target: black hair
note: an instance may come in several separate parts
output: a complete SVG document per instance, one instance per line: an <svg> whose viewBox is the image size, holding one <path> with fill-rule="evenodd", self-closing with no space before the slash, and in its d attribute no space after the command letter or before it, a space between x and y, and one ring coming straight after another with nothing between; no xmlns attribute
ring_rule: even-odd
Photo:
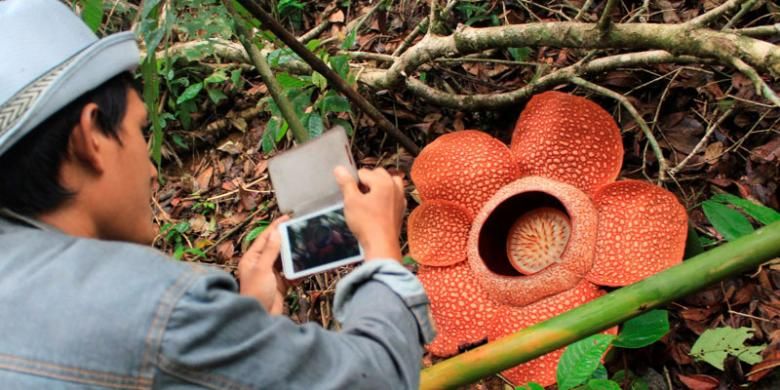
<svg viewBox="0 0 780 390"><path fill-rule="evenodd" d="M121 144L119 136L120 125L127 111L127 93L131 88L135 88L133 77L129 72L123 72L82 95L48 118L8 150L0 156L0 208L6 208L23 215L36 216L56 209L75 194L60 184L59 177L61 164L67 152L69 139L73 129L78 123L84 107L91 102L98 106L96 121L102 133L115 139Z"/></svg>

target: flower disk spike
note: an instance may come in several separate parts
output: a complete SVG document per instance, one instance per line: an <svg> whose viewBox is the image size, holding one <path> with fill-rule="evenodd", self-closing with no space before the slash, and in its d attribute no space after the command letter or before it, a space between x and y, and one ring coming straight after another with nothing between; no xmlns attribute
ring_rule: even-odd
<svg viewBox="0 0 780 390"><path fill-rule="evenodd" d="M615 180L620 172L623 156L622 140L619 129L610 114L596 104L584 98L560 92L547 92L534 96L528 103L516 124L512 139L511 149L520 170L520 176L542 176L568 183L591 195L601 186Z"/></svg>
<svg viewBox="0 0 780 390"><path fill-rule="evenodd" d="M571 229L567 215L558 209L545 207L533 210L520 217L509 230L509 235L507 241L507 255L513 267L523 274L528 275L538 272L553 263L559 262L570 237Z"/></svg>

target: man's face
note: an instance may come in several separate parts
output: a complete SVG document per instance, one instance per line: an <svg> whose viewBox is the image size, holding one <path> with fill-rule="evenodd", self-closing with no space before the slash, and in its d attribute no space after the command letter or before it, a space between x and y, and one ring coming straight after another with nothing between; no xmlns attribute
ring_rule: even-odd
<svg viewBox="0 0 780 390"><path fill-rule="evenodd" d="M105 216L101 236L108 239L127 241L142 244L149 244L153 241L155 233L153 223L151 204L152 185L157 176L156 168L150 160L143 132L148 123L147 112L144 104L135 90L128 90L127 111L120 125L119 136L121 143L113 142L108 154L106 182L109 211Z"/></svg>

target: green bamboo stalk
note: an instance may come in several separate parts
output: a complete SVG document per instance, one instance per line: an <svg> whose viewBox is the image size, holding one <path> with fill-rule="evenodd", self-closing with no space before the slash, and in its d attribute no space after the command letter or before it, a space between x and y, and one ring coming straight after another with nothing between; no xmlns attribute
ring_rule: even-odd
<svg viewBox="0 0 780 390"><path fill-rule="evenodd" d="M434 365L421 372L421 389L451 388L467 384L527 361L619 324L645 311L690 294L711 284L754 268L764 262L780 255L780 221L756 231L749 235L699 255L676 266L629 286L619 289L586 304L508 336Z"/></svg>
<svg viewBox="0 0 780 390"><path fill-rule="evenodd" d="M232 15L235 22L236 33L238 37L248 54L250 59L257 70L284 118L287 122L297 143L302 144L309 140L309 134L296 114L291 103L285 96L282 88L277 81L266 58L252 41L252 34L244 25L239 14L234 9L230 0L228 0L224 3Z"/></svg>

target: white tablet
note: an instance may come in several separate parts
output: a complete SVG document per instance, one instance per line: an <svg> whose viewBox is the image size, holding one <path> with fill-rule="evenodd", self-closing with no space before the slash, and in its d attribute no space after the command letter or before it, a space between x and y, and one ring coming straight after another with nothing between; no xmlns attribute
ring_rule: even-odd
<svg viewBox="0 0 780 390"><path fill-rule="evenodd" d="M284 276L288 279L294 279L332 269L341 266L363 260L363 251L354 235L347 226L342 202L333 206L282 223L279 227L282 241L281 256Z"/></svg>

